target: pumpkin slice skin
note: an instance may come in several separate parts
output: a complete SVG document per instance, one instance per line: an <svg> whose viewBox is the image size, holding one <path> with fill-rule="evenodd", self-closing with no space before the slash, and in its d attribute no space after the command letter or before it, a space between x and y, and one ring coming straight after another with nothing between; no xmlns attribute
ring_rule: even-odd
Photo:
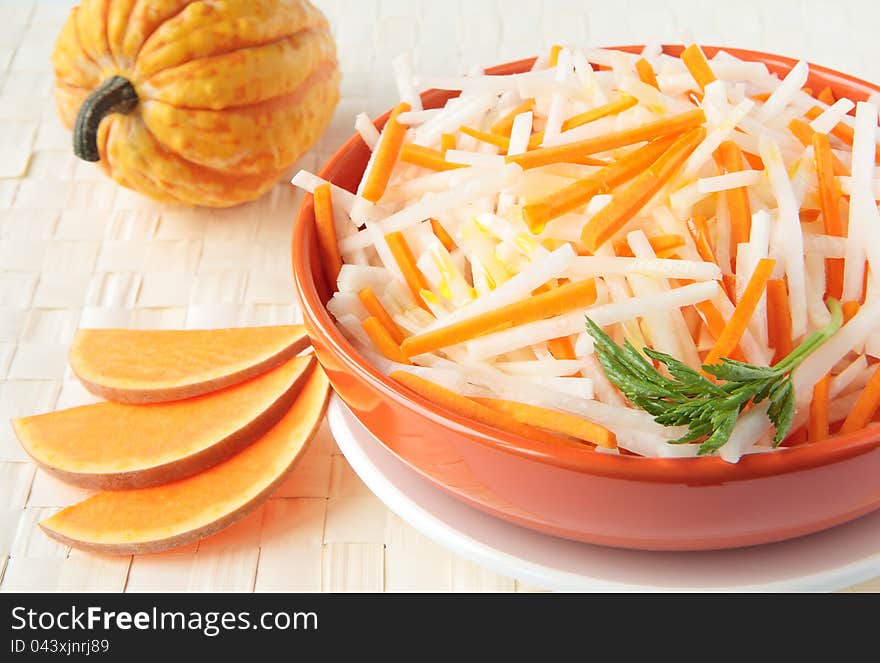
<svg viewBox="0 0 880 663"><path fill-rule="evenodd" d="M43 468L69 483L93 489L123 490L157 485L190 476L225 460L248 446L274 426L294 402L315 361L313 355L293 358L272 370L249 381L192 399L147 405L136 405L104 402L13 420L13 427L23 448Z"/></svg>
<svg viewBox="0 0 880 663"><path fill-rule="evenodd" d="M40 523L41 528L51 537L67 545L100 553L129 555L161 551L187 544L214 533L239 519L261 504L284 479L317 431L324 414L330 393L329 382L319 366L315 366L294 405L269 432L240 453L200 474L166 485L127 491L106 491L64 509Z"/></svg>
<svg viewBox="0 0 880 663"><path fill-rule="evenodd" d="M310 344L305 327L300 325L273 326L206 330L163 330L81 329L76 334L69 355L69 365L81 383L91 392L108 400L123 403L148 404L191 398L234 385L266 372L298 354Z"/></svg>

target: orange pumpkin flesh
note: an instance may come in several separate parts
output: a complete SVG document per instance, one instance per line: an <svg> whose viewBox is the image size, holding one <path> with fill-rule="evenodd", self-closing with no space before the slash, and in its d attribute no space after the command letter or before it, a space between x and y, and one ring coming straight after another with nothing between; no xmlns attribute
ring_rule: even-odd
<svg viewBox="0 0 880 663"><path fill-rule="evenodd" d="M321 368L316 366L292 408L270 431L242 452L202 473L170 484L136 490L103 492L75 505L66 508L39 524L47 534L65 544L102 553L133 554L159 551L186 544L213 533L235 521L260 504L284 478L315 433L323 416L329 394L329 383Z"/></svg>
<svg viewBox="0 0 880 663"><path fill-rule="evenodd" d="M110 401L145 404L190 398L237 384L267 371L299 353L310 344L304 327L300 325L275 326L204 330L160 330L84 329L78 331L70 351L69 362L72 370L88 390Z"/></svg>
<svg viewBox="0 0 880 663"><path fill-rule="evenodd" d="M75 150L86 159L100 159L100 166L118 183L165 202L223 207L254 199L274 184L323 131L338 101L340 80L333 39L325 17L306 0L85 0L73 9L56 42L52 57L56 78L56 100L60 117L69 128L76 125ZM129 83L127 104L114 104L122 86L106 87L115 76ZM87 125L88 140L80 138Z"/></svg>
<svg viewBox="0 0 880 663"><path fill-rule="evenodd" d="M276 424L293 403L314 362L313 355L291 359L271 371L244 383L192 399L147 405L136 405L105 402L14 420L13 427L24 449L42 467L70 483L91 488L126 489L149 486L176 480L204 470L240 451Z"/></svg>

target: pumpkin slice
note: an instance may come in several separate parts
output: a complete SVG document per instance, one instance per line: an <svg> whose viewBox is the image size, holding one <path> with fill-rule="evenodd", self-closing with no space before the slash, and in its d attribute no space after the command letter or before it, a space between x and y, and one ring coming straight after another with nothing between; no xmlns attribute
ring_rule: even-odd
<svg viewBox="0 0 880 663"><path fill-rule="evenodd" d="M301 352L310 342L302 325L274 326L207 330L158 330L86 329L78 331L72 346L69 359L71 368L88 390L108 400L129 403L153 403L189 398L237 384L269 370Z"/></svg>
<svg viewBox="0 0 880 663"><path fill-rule="evenodd" d="M70 483L91 488L112 489L138 488L173 481L206 469L240 451L275 425L292 405L314 362L313 356L293 358L264 375L221 391L187 400L148 405L135 405L105 402L14 420L13 426L23 447L39 465Z"/></svg>
<svg viewBox="0 0 880 663"><path fill-rule="evenodd" d="M264 501L284 478L315 433L323 416L329 394L329 383L323 371L316 366L292 408L268 433L240 453L200 474L166 485L127 491L106 491L64 509L39 524L49 536L71 546L102 553L131 554L160 551L186 544L213 533L237 520Z"/></svg>

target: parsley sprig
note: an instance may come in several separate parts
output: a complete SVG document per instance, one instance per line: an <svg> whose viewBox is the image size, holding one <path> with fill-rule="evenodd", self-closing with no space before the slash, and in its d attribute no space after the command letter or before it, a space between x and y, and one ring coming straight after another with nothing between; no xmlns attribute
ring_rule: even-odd
<svg viewBox="0 0 880 663"><path fill-rule="evenodd" d="M834 299L827 299L831 320L826 327L813 333L773 367L758 366L722 357L719 363L701 366L704 372L716 378L715 382L670 355L646 347L641 355L627 339L621 348L597 325L586 316L586 329L595 341L596 354L608 379L623 392L633 405L651 414L657 422L665 426L688 426L688 433L669 443L682 444L702 441L697 455L711 454L721 448L728 440L740 413L750 403L756 404L768 399L770 403L767 414L775 428L773 447L778 446L787 434L795 415L795 395L790 373L842 326L842 314L839 302ZM669 376L661 374L643 355L664 364Z"/></svg>

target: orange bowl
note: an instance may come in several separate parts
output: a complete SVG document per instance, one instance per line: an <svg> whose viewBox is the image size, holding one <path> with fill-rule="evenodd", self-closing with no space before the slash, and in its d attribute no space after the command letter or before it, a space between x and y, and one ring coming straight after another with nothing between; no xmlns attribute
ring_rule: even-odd
<svg viewBox="0 0 880 663"><path fill-rule="evenodd" d="M555 446L501 431L446 411L381 374L344 337L325 308L328 292L319 261L311 196L306 196L295 223L291 247L294 281L306 325L318 357L337 392L357 417L391 452L438 487L480 509L517 524L570 539L620 547L659 550L697 550L727 548L776 541L822 530L880 508L880 424L823 442L746 456L736 465L715 457L668 459L600 454L587 447L581 449ZM369 150L357 135L348 140L322 169L321 176L354 192L369 158ZM880 87L822 67L812 66L808 84L817 91L828 84L836 95L862 101ZM796 62L789 58L753 51L724 49L742 59L764 62L770 70L783 76ZM529 70L535 59L527 59L487 69L488 74L508 74ZM430 90L421 95L426 109L443 105L455 92ZM665 46L666 53L680 54L682 46ZM640 45L621 49L638 53ZM709 57L719 48L705 47ZM383 124L387 113L376 122Z"/></svg>

